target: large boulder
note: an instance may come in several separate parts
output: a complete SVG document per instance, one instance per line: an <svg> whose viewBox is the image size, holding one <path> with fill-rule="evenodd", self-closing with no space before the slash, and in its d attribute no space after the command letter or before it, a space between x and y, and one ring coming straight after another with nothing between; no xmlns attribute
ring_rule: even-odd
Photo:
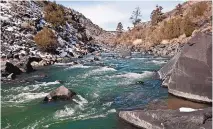
<svg viewBox="0 0 213 129"><path fill-rule="evenodd" d="M63 86L61 86L59 87L53 91L48 94L44 99L45 102L51 101L62 100L70 100L75 94L76 96L76 93L70 90Z"/></svg>
<svg viewBox="0 0 213 129"><path fill-rule="evenodd" d="M5 72L10 73L8 74L14 73L12 74L18 75L22 73L22 71L16 66L9 62L6 62L5 67Z"/></svg>
<svg viewBox="0 0 213 129"><path fill-rule="evenodd" d="M43 59L39 57L29 57L25 65L25 69L27 73L31 72L35 71L34 70L31 64L33 62L39 62Z"/></svg>
<svg viewBox="0 0 213 129"><path fill-rule="evenodd" d="M164 80L164 85L168 86L168 92L174 95L185 98L197 101L200 101L210 103L212 102L212 35L210 34L203 33L199 33L193 37L189 40L188 44L185 45L180 53L179 53L174 57L162 68L158 71L159 74L161 79Z"/></svg>
<svg viewBox="0 0 213 129"><path fill-rule="evenodd" d="M163 109L157 110L146 110L126 111L120 111L118 116L127 122L132 124L140 128L151 129L211 129L212 125L212 109L211 107L200 110L193 110L185 112L186 111L176 110ZM191 108L187 108L185 109L189 109Z"/></svg>

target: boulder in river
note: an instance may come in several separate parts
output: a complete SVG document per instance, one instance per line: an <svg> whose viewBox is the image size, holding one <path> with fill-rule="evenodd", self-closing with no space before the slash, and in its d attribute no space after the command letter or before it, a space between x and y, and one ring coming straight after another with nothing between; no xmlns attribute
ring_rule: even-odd
<svg viewBox="0 0 213 129"><path fill-rule="evenodd" d="M120 111L118 116L127 122L132 124L138 127L148 129L211 129L212 125L212 109L210 106L209 108L205 108L201 110L196 110L184 112L180 110L159 109L157 110L145 110L125 111Z"/></svg>
<svg viewBox="0 0 213 129"><path fill-rule="evenodd" d="M94 58L95 61L100 61L101 60L100 57L96 56Z"/></svg>
<svg viewBox="0 0 213 129"><path fill-rule="evenodd" d="M11 63L10 62L6 62L5 67L5 71L10 74L13 73L16 75L18 75L22 73L22 71L16 66L15 66Z"/></svg>
<svg viewBox="0 0 213 129"><path fill-rule="evenodd" d="M164 80L163 84L167 86L168 86L168 92L176 96L182 97L188 99L196 101L203 102L211 103L212 101L212 35L210 34L203 33L199 33L193 37L189 40L188 44L185 45L180 53L179 53L174 57L162 68L158 71L159 74L161 79Z"/></svg>
<svg viewBox="0 0 213 129"><path fill-rule="evenodd" d="M76 96L76 93L70 90L63 86L61 86L59 87L48 94L44 99L45 102L51 101L62 100L70 100L75 94Z"/></svg>
<svg viewBox="0 0 213 129"><path fill-rule="evenodd" d="M29 57L27 62L26 63L25 68L27 73L31 72L35 71L34 70L31 64L33 62L39 62L43 59L39 57Z"/></svg>

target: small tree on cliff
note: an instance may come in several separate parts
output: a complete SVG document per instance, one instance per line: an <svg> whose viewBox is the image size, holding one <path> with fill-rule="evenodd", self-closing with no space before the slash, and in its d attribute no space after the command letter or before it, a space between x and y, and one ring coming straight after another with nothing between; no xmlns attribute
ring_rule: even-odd
<svg viewBox="0 0 213 129"><path fill-rule="evenodd" d="M142 22L141 21L141 16L142 18L141 12L139 7L138 7L134 9L136 10L134 11L133 11L131 16L130 19L132 22L135 27L138 23Z"/></svg>
<svg viewBox="0 0 213 129"><path fill-rule="evenodd" d="M118 37L123 31L123 26L121 22L119 22L116 29Z"/></svg>
<svg viewBox="0 0 213 129"><path fill-rule="evenodd" d="M181 4L178 4L176 7L177 12L175 13L178 15L182 16L183 14L183 9Z"/></svg>
<svg viewBox="0 0 213 129"><path fill-rule="evenodd" d="M161 6L156 5L156 9L152 11L151 16L150 15L152 25L155 25L163 20L164 18L162 11L163 7Z"/></svg>

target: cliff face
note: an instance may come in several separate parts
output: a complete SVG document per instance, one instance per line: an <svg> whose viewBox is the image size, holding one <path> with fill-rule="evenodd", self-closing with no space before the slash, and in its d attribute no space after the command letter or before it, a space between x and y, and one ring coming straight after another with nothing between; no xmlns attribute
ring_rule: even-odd
<svg viewBox="0 0 213 129"><path fill-rule="evenodd" d="M98 45L94 44L96 37L106 32L98 26L94 24L82 14L72 9L61 6L55 5L54 6L52 2L42 1L1 1L0 5L1 7L1 54L2 58L12 59L15 58L20 59L23 57L33 56L37 56L48 59L47 57L54 59L64 57L78 57L90 52L94 50L99 50L100 48ZM56 37L56 49L54 53L44 52L46 51L41 50L39 45L34 41L35 37L42 29L47 28L54 33L54 37ZM46 15L50 15L50 13L46 12L45 13L47 6L52 5L48 8L57 7L59 11L54 14L56 14L56 19L53 14L53 16L49 16L49 18L47 21ZM58 16L66 20L57 19ZM64 16L60 15L62 9ZM65 24L60 24L62 22ZM37 39L42 39L41 37Z"/></svg>
<svg viewBox="0 0 213 129"><path fill-rule="evenodd" d="M134 51L142 51L146 53L153 54L157 56L174 56L184 44L188 42L196 33L201 32L212 32L212 1L190 1L183 3L178 9L177 7L173 10L164 14L162 20L156 24L151 24L151 21L139 24L131 30L124 32L121 36L116 38L115 44L120 45L126 45L131 46Z"/></svg>

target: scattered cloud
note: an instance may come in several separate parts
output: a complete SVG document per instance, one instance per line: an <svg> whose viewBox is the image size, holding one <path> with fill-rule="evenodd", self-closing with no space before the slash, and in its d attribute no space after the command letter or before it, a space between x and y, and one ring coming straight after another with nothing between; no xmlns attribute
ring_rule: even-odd
<svg viewBox="0 0 213 129"><path fill-rule="evenodd" d="M76 10L80 12L88 18L90 19L96 24L100 26L105 29L107 28L108 30L109 28L113 30L116 29L112 26L110 25L113 25L121 21L123 21L129 16L126 14L121 12L114 6L110 4L95 4L97 5L89 6L79 6L72 7Z"/></svg>

